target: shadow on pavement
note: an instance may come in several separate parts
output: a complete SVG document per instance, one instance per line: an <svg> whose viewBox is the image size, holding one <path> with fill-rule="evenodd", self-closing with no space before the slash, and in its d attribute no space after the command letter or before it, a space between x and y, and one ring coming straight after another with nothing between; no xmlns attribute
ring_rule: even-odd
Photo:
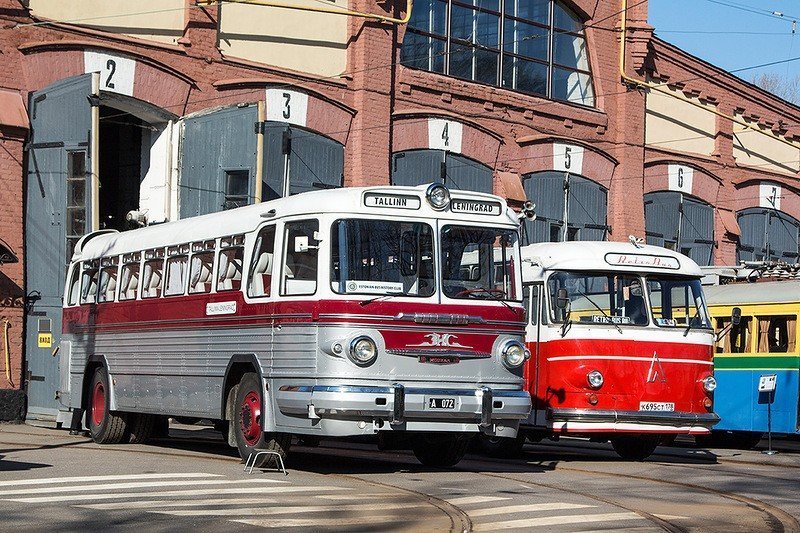
<svg viewBox="0 0 800 533"><path fill-rule="evenodd" d="M3 459L6 456L0 455L0 472L22 471L35 469L52 467L53 465L49 464L22 462Z"/></svg>

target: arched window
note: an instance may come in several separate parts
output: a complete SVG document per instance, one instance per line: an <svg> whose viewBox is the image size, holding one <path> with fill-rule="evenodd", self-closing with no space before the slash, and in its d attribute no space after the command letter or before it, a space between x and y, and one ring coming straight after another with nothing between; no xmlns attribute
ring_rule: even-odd
<svg viewBox="0 0 800 533"><path fill-rule="evenodd" d="M798 242L800 238L800 221L780 211L762 208L750 208L738 212L737 217L741 232L739 243L737 247L737 261L779 260L791 263L798 262Z"/></svg>
<svg viewBox="0 0 800 533"><path fill-rule="evenodd" d="M584 177L556 171L546 171L523 175L523 185L527 197L536 204L537 217L535 221L525 221L525 244L540 242L579 241L606 240L609 228L607 222L607 190L597 183Z"/></svg>
<svg viewBox="0 0 800 533"><path fill-rule="evenodd" d="M594 106L594 97L588 55L582 20L571 10L557 0L420 0L415 3L401 49L401 62L407 66L556 99Z"/></svg>
<svg viewBox="0 0 800 533"><path fill-rule="evenodd" d="M453 189L469 190L478 192L493 193L493 173L491 168L481 163L461 155L439 150L423 149L405 151L394 153L392 157L392 172L391 181L392 185L413 186L434 182L441 182Z"/></svg>
<svg viewBox="0 0 800 533"><path fill-rule="evenodd" d="M714 210L712 206L702 201L679 192L661 191L644 195L645 207L645 224L647 243L665 247L687 255L701 266L711 265L713 261L714 233Z"/></svg>

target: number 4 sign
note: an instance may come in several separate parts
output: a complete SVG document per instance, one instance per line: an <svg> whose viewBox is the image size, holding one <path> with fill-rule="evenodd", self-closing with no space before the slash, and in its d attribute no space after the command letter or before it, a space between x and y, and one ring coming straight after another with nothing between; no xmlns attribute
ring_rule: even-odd
<svg viewBox="0 0 800 533"><path fill-rule="evenodd" d="M449 120L434 118L428 118L428 140L430 149L438 149L460 154L462 149L462 137L463 127L461 123Z"/></svg>
<svg viewBox="0 0 800 533"><path fill-rule="evenodd" d="M90 51L84 51L84 65L86 73L100 72L100 91L113 92L129 96L133 96L136 62L135 60L117 55Z"/></svg>

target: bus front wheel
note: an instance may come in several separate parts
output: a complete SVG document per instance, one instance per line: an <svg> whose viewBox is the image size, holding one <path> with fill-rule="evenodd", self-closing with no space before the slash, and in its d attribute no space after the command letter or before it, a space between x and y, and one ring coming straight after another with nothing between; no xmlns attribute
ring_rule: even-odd
<svg viewBox="0 0 800 533"><path fill-rule="evenodd" d="M98 367L95 371L89 388L88 405L86 413L89 430L93 441L99 444L118 444L126 438L127 420L125 414L110 411L110 392L108 372L104 367Z"/></svg>
<svg viewBox="0 0 800 533"><path fill-rule="evenodd" d="M415 456L422 464L429 467L446 468L452 467L459 463L466 453L468 445L470 441L470 436L466 435L433 433L419 435L413 439L412 449Z"/></svg>
<svg viewBox="0 0 800 533"><path fill-rule="evenodd" d="M642 461L651 455L659 444L661 437L660 435L645 435L629 436L627 435L610 438L612 446L615 451L622 459L636 461Z"/></svg>
<svg viewBox="0 0 800 533"><path fill-rule="evenodd" d="M235 438L241 458L246 461L250 455L259 451L269 451L276 452L285 460L291 441L291 435L282 433L264 433L264 425L265 415L261 381L256 373L245 373L235 390L234 418L231 422L234 427ZM276 456L264 454L258 457L253 465L257 468L263 468L277 466Z"/></svg>

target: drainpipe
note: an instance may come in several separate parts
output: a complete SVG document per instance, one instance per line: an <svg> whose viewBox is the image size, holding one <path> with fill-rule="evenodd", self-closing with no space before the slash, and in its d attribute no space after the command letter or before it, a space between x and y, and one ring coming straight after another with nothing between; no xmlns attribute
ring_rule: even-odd
<svg viewBox="0 0 800 533"><path fill-rule="evenodd" d="M798 145L780 136L776 135L768 130L763 130L733 116L717 111L714 107L710 108L684 96L682 94L673 92L663 88L661 84L655 84L628 76L625 70L627 19L628 0L621 0L621 29L619 67L620 75L622 80L639 87L659 92L687 103L723 118L727 119L748 129L759 133L797 149Z"/></svg>
<svg viewBox="0 0 800 533"><path fill-rule="evenodd" d="M99 212L99 191L100 187L99 178L99 143L100 111L99 105L91 105L91 144L90 148L91 176L92 213L91 222L91 230L95 231L99 230L100 213ZM91 74L91 94L99 100L100 75L99 71Z"/></svg>
<svg viewBox="0 0 800 533"><path fill-rule="evenodd" d="M225 3L229 4L233 3L281 8L340 15L345 15L376 20L390 23L405 24L410 20L413 0L407 0L406 15L402 18L394 18L376 14L353 11L342 9L294 5L262 0L226 0ZM221 4L222 2L218 0L199 0L196 5L210 5Z"/></svg>
<svg viewBox="0 0 800 533"><path fill-rule="evenodd" d="M257 119L258 123L257 130L257 143L254 194L254 203L261 203L263 190L263 171L264 149L264 129L266 117L265 112L265 101L259 100L257 104Z"/></svg>

